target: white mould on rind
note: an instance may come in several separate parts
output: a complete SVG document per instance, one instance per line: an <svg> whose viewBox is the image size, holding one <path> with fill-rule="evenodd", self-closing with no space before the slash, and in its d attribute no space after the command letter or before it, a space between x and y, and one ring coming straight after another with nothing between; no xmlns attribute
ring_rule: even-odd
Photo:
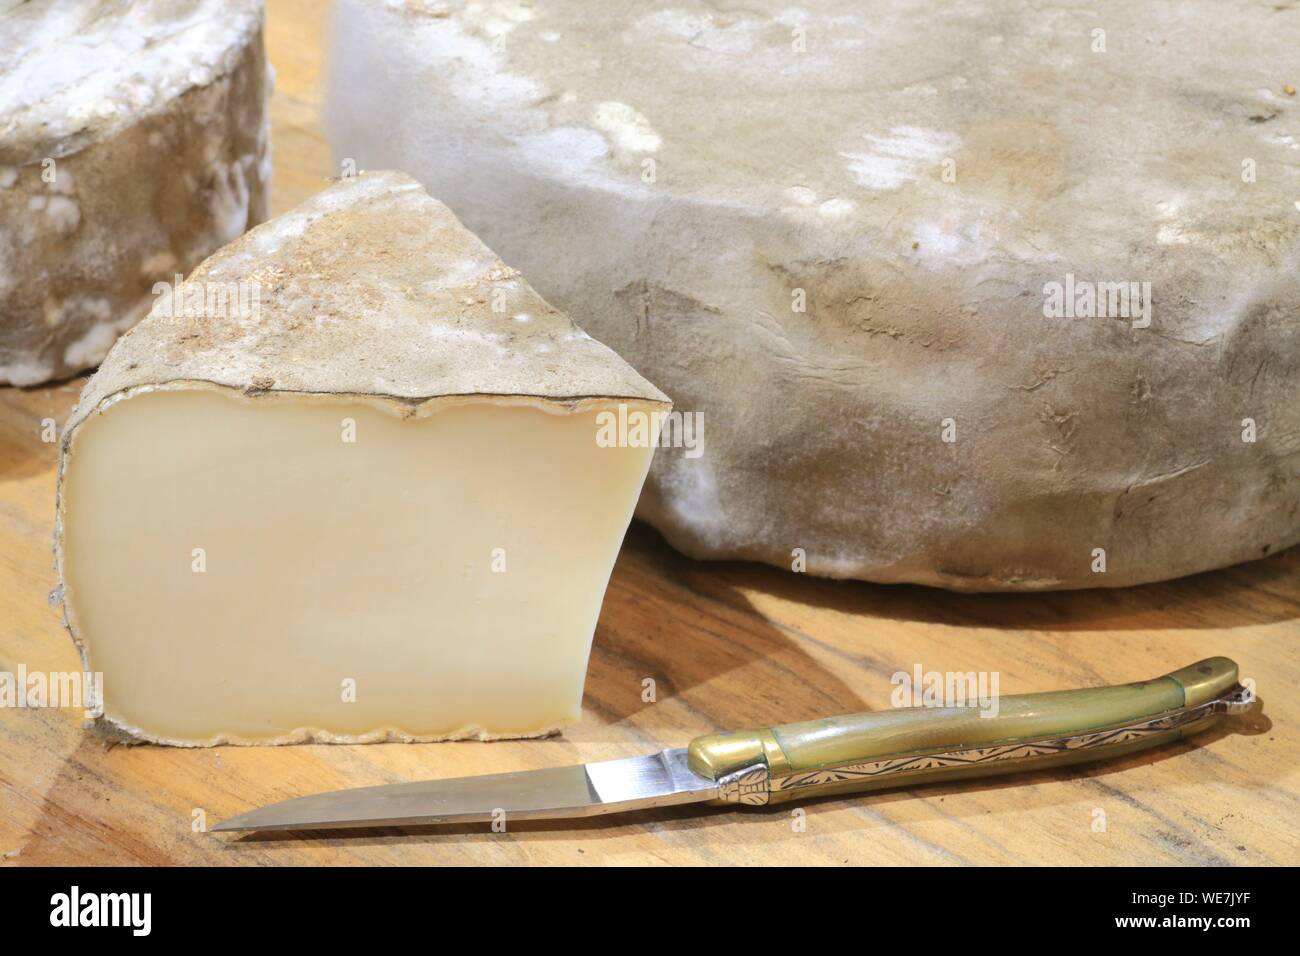
<svg viewBox="0 0 1300 956"><path fill-rule="evenodd" d="M28 386L67 377L99 363L118 335L148 312L156 282L171 282L267 215L269 187L269 80L262 42L262 0L142 0L128 4L99 0L78 4L31 0L0 13L0 385Z"/></svg>
<svg viewBox="0 0 1300 956"><path fill-rule="evenodd" d="M1295 78L1300 9L1215 0L1170 3L829 0L804 7L771 0L720 7L693 0L560 0L541 4L340 0L328 70L326 130L337 157L414 174L545 296L670 393L683 414L704 414L702 455L666 448L656 458L638 513L694 558L761 560L788 569L801 548L810 574L973 590L1025 590L1129 585L1189 574L1274 553L1300 540L1300 151L1300 100L1282 92ZM1046 288L1070 282L1150 284L1151 315L1046 316Z"/></svg>

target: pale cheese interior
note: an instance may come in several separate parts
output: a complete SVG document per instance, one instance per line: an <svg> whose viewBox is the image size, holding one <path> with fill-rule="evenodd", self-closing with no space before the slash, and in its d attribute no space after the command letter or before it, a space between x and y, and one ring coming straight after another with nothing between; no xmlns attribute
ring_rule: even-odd
<svg viewBox="0 0 1300 956"><path fill-rule="evenodd" d="M66 468L63 500L65 596L94 671L103 672L105 715L151 738L190 743L274 741L311 733L349 738L535 734L578 719L589 651L608 578L652 457L651 447L600 447L596 407L571 414L485 400L445 405L425 417L403 419L371 403L315 397L252 399L213 389L150 391L116 402L77 428ZM355 423L355 441L346 441L349 418Z"/></svg>

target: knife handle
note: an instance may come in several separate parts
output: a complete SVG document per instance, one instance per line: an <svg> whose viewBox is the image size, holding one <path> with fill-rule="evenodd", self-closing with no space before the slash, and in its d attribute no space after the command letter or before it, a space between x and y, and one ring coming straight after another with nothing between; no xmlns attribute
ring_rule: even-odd
<svg viewBox="0 0 1300 956"><path fill-rule="evenodd" d="M1170 741L1207 728L1223 714L1247 711L1254 701L1251 692L1237 684L1237 665L1227 658L1214 656L1154 680L1106 687L999 697L994 707L917 707L834 717L761 729L707 735L694 739L687 748L690 769L718 783L721 802L757 805L834 794L1041 769L1118 756Z"/></svg>

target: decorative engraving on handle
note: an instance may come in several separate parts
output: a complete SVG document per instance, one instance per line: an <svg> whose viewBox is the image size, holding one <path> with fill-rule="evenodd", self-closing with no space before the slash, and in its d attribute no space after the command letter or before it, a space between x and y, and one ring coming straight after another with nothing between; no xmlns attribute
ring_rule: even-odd
<svg viewBox="0 0 1300 956"><path fill-rule="evenodd" d="M1216 714L1243 712L1254 702L1243 688L1235 688L1232 692L1198 707L1169 713L1136 723L1093 732L988 746L966 748L940 753L899 756L794 774L772 780L772 789L784 791L855 780L871 779L903 772L946 769L1059 754L1124 744L1167 732Z"/></svg>
<svg viewBox="0 0 1300 956"><path fill-rule="evenodd" d="M756 764L722 777L718 783L718 798L725 802L754 806L766 805L770 798L772 779L771 774L766 764Z"/></svg>
<svg viewBox="0 0 1300 956"><path fill-rule="evenodd" d="M1238 685L1226 693L1197 707L1165 713L1134 723L1084 733L976 747L967 747L939 753L903 755L774 777L766 763L756 763L719 779L718 799L728 803L755 806L768 805L773 792L796 790L849 781L874 779L907 772L948 769L1091 750L1130 743L1168 732L1218 714L1238 714L1250 709L1254 703L1252 691Z"/></svg>

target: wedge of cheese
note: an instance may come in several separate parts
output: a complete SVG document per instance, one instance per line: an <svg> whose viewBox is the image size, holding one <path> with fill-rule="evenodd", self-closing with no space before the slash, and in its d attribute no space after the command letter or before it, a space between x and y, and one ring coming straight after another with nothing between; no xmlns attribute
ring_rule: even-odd
<svg viewBox="0 0 1300 956"><path fill-rule="evenodd" d="M70 418L62 443L56 551L67 623L89 672L102 674L102 727L137 739L183 745L520 737L546 734L578 718L589 649L607 581L653 454L657 426L671 406L662 393L542 299L415 182L398 173L373 173L341 182L213 255L113 348Z"/></svg>

